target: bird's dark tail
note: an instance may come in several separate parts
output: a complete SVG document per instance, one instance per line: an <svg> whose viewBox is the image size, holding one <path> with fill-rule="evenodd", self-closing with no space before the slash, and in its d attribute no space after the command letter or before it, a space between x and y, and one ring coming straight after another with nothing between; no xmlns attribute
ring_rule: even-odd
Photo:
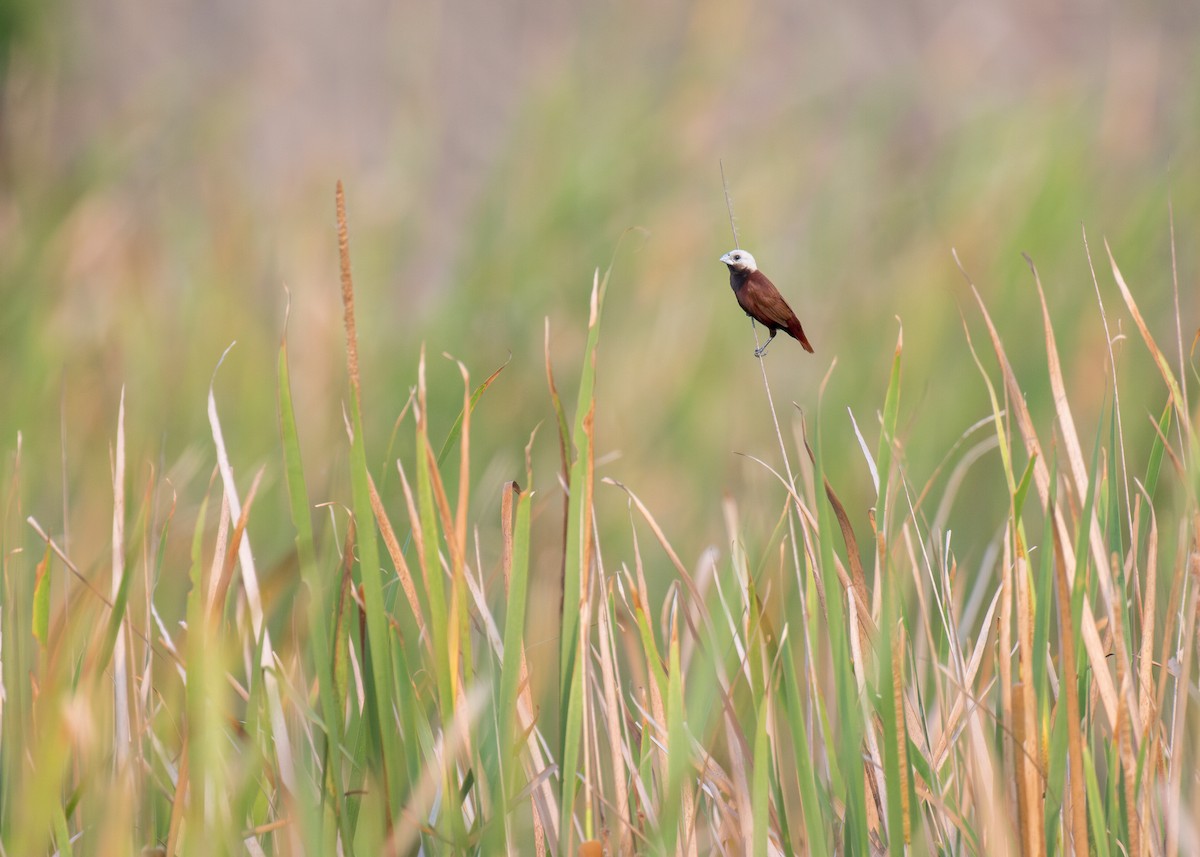
<svg viewBox="0 0 1200 857"><path fill-rule="evenodd" d="M810 353L814 353L814 350L805 334L803 329L797 317L794 314L789 321L786 329L789 335L798 341L804 349Z"/></svg>

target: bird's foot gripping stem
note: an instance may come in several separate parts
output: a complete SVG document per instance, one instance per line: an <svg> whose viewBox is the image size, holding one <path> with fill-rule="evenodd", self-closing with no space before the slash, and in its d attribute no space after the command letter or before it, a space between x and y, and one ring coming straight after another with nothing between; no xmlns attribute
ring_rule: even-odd
<svg viewBox="0 0 1200 857"><path fill-rule="evenodd" d="M761 359L765 354L769 346L775 337L772 335L767 341L760 346L756 348L754 352L755 356Z"/></svg>

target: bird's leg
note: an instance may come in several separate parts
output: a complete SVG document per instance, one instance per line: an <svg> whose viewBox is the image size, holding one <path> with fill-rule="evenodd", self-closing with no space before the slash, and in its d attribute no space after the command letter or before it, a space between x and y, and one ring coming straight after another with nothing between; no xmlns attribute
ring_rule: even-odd
<svg viewBox="0 0 1200 857"><path fill-rule="evenodd" d="M764 356L768 347L775 337L777 332L775 329L770 329L770 335L767 341L755 350L755 356L760 358Z"/></svg>

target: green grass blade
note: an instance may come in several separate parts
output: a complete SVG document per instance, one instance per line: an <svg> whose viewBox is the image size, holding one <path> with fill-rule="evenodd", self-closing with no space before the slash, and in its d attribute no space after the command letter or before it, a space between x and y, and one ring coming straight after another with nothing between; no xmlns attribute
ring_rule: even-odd
<svg viewBox="0 0 1200 857"><path fill-rule="evenodd" d="M783 648L783 690L785 697L785 708L789 723L801 803L804 815L803 829L807 839L808 853L816 857L822 857L830 853L826 835L826 824L827 814L819 799L811 745L808 739L808 731L803 718L803 706L796 680L797 670L792 652L792 641L789 637Z"/></svg>
<svg viewBox="0 0 1200 857"><path fill-rule="evenodd" d="M341 808L343 792L341 754L343 735L342 712L337 700L334 671L335 643L331 639L328 625L331 613L330 606L336 600L337 576L323 577L317 564L309 501L300 449L297 425L291 391L286 334L281 343L277 360L277 391L281 439L284 459L284 471L301 577L310 597L308 614L309 628L308 648L312 656L317 679L320 707L326 742L323 751L322 802L329 801L329 810L339 825L343 843L348 847L353 840L352 817ZM318 838L326 848L334 846L333 840ZM327 836L318 828L317 837Z"/></svg>
<svg viewBox="0 0 1200 857"><path fill-rule="evenodd" d="M461 434L466 412L461 409L440 448L437 457L437 463L439 467L443 465L454 445L458 440ZM473 391L470 398L469 406L471 413L484 393L513 359L510 352L509 358L480 384Z"/></svg>
<svg viewBox="0 0 1200 857"><path fill-rule="evenodd" d="M349 465L353 514L356 522L359 567L367 630L367 648L362 657L369 665L363 676L363 688L372 727L372 764L389 813L394 814L401 804L401 778L405 770L400 753L393 714L393 695L398 686L393 682L391 644L382 583L382 574L370 497L358 361L358 348L354 316L354 292L352 282L348 230L343 189L339 181L336 198L343 306L345 315L347 362L350 385L349 414L352 436Z"/></svg>
<svg viewBox="0 0 1200 857"><path fill-rule="evenodd" d="M765 857L768 853L769 831L769 812L771 752L770 741L767 729L767 721L771 695L767 694L761 697L757 715L754 744L754 762L752 792L753 841L751 851L754 857Z"/></svg>
<svg viewBox="0 0 1200 857"><path fill-rule="evenodd" d="M521 672L521 656L528 592L532 492L521 492L518 499L513 537L513 554L511 578L506 599L507 608L504 633L504 655L501 674L500 708L501 716L510 718L516 712L516 702ZM514 736L504 733L504 740L511 740Z"/></svg>
<svg viewBox="0 0 1200 857"><path fill-rule="evenodd" d="M877 502L877 518L880 531L886 535L890 521L887 511L887 502L893 446L895 442L899 407L901 370L903 346L903 329L901 328L897 340L882 414L883 418L876 461L879 478Z"/></svg>
<svg viewBox="0 0 1200 857"><path fill-rule="evenodd" d="M561 811L560 841L566 852L571 838L573 809L581 737L583 693L581 669L587 648L581 639L580 618L587 577L590 571L593 505L593 459L592 432L595 409L594 390L600 322L609 273L601 279L597 270L593 283L588 337L585 349L576 409L575 431L573 436L575 456L571 471L563 586L559 686L563 801Z"/></svg>
<svg viewBox="0 0 1200 857"><path fill-rule="evenodd" d="M592 458L591 434L595 408L594 391L600 322L608 274L601 280L597 271L594 280L591 301L592 307L578 395L573 436L574 457L571 469L567 540L565 547L565 569L563 585L563 609L560 660L560 692L564 701L569 693L575 661L575 650L579 644L578 615L583 579L587 572L586 564L590 556L592 500L592 486L588 481L591 474Z"/></svg>
<svg viewBox="0 0 1200 857"><path fill-rule="evenodd" d="M42 559L35 570L31 630L33 636L42 647L46 646L49 640L50 612L50 578L48 573L51 554L51 549L48 543Z"/></svg>

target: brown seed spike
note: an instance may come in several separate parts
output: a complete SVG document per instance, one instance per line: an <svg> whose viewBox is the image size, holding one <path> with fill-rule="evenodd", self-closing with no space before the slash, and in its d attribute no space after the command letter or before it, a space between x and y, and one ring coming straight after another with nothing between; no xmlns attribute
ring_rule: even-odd
<svg viewBox="0 0 1200 857"><path fill-rule="evenodd" d="M344 323L347 340L348 371L356 398L361 398L354 305L354 300L349 250L348 229L344 191L342 181L338 180L336 188L336 210L342 293L344 309Z"/></svg>

